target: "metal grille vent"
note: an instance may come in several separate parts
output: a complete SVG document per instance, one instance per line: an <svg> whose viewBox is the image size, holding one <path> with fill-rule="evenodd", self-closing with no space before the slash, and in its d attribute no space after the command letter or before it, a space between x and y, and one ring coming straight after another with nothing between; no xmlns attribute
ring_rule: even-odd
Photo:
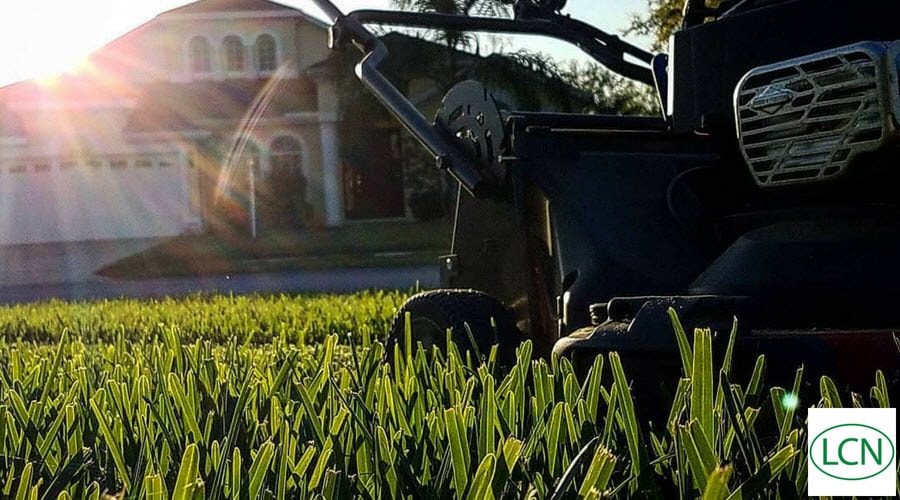
<svg viewBox="0 0 900 500"><path fill-rule="evenodd" d="M866 42L751 70L740 82L735 94L735 102L739 143L745 159L757 184L764 187L821 181L841 175L857 155L876 150L888 139L890 115L890 99L884 87L889 84L885 72L887 44Z"/></svg>

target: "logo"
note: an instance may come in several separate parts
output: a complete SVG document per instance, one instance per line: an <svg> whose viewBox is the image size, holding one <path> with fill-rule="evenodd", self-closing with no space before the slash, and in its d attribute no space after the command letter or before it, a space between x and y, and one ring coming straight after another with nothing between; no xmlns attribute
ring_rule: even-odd
<svg viewBox="0 0 900 500"><path fill-rule="evenodd" d="M896 469L897 453L896 430L896 409L845 409L811 408L808 417L809 442L808 459L808 494L812 496L826 495L830 496L855 495L896 496Z"/></svg>
<svg viewBox="0 0 900 500"><path fill-rule="evenodd" d="M769 114L773 114L780 110L782 107L793 99L793 92L788 89L776 84L768 86L764 89L751 100L749 104L750 108L758 111L762 111Z"/></svg>

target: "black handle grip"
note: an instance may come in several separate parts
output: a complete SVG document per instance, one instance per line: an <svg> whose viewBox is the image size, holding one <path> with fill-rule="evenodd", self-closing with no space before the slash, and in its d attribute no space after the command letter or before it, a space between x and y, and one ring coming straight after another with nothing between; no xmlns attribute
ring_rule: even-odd
<svg viewBox="0 0 900 500"><path fill-rule="evenodd" d="M329 0L313 0L313 3L317 5L325 14L328 19L333 23L337 22L339 18L343 17L343 13Z"/></svg>

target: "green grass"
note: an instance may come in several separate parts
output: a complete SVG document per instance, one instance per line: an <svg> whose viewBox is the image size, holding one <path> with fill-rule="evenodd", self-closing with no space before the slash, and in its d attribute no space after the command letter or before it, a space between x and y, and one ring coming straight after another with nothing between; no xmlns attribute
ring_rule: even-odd
<svg viewBox="0 0 900 500"><path fill-rule="evenodd" d="M617 354L596 358L587 376L579 378L567 360L531 360L531 344L520 346L516 364L504 374L494 367L495 350L482 365L452 349L446 354L395 351L393 364L382 363L384 323L340 323L341 311L359 306L341 296L292 299L301 310L308 301L319 300L321 342L309 342L315 335L260 334L256 326L241 334L243 318L269 315L267 303L222 298L231 326L228 334L204 335L202 329L191 330L189 314L165 316L166 308L178 309L177 300L160 307L160 324L130 329L115 326L130 314L114 315L108 301L103 332L87 337L91 328L70 323L94 305L54 303L4 311L6 323L23 325L0 338L0 496L15 498L98 498L103 493L138 498L536 498L609 495L648 498L792 498L805 493L805 435L802 409L785 406L785 392L797 392L803 371L789 390L764 386L764 358L747 380L733 380L729 365L734 335L724 337L728 345L724 362L714 363L710 331L683 332L673 314L684 370L664 425L649 428L632 403L630 380ZM49 344L20 339L27 324L39 320L62 328ZM891 405L883 375L873 374L873 389L852 404ZM389 311L402 296L373 294L355 297L373 311ZM800 403L835 407L842 403L832 380L821 379L821 400ZM141 311L140 303L122 302L123 309L139 317L157 317ZM219 299L196 298L185 311ZM66 306L82 310L65 317Z"/></svg>
<svg viewBox="0 0 900 500"><path fill-rule="evenodd" d="M58 341L64 332L86 343L111 343L121 339L131 342L142 342L158 336L166 329L175 329L183 342L192 342L199 339L222 343L234 340L238 342L268 343L276 339L291 344L319 343L331 334L344 335L349 332L380 337L385 333L396 311L407 297L409 293L392 291L365 291L347 295L310 295L298 297L287 295L259 295L243 296L195 295L183 298L166 298L155 300L122 299L75 303L55 300L46 303L0 306L0 337L8 342L16 341L45 343Z"/></svg>
<svg viewBox="0 0 900 500"><path fill-rule="evenodd" d="M353 224L337 228L310 229L300 233L267 234L254 239L244 235L222 235L204 234L176 237L143 252L127 257L98 270L97 274L111 278L136 279L169 276L192 276L356 267L385 267L436 263L438 256L447 252L451 237L451 223L447 219L430 222L377 222Z"/></svg>

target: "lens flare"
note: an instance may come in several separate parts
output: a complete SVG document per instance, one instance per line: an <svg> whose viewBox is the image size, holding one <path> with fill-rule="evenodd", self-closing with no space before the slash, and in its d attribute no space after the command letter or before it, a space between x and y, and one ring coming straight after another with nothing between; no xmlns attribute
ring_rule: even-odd
<svg viewBox="0 0 900 500"><path fill-rule="evenodd" d="M255 149L255 139L259 122L263 117L271 102L285 82L290 67L286 64L282 64L254 99L242 119L238 132L231 139L225 163L218 178L215 199L216 203L223 202L222 197L231 194L235 176L247 157L248 149Z"/></svg>
<svg viewBox="0 0 900 500"><path fill-rule="evenodd" d="M782 396L781 401L783 408L787 410L793 410L797 408L799 404L799 398L794 393L787 392Z"/></svg>

